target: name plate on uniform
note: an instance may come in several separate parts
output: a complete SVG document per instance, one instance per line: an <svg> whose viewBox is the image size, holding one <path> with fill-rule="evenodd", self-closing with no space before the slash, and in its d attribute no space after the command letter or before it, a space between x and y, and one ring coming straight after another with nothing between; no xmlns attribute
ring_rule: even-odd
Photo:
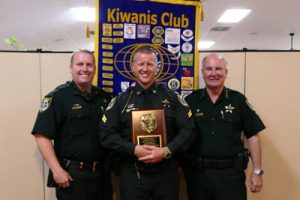
<svg viewBox="0 0 300 200"><path fill-rule="evenodd" d="M142 145L144 144L153 146L162 147L166 144L167 140L166 135L166 131L165 114L163 109L157 109L153 110L140 110L132 111L132 139L133 143L138 145Z"/></svg>

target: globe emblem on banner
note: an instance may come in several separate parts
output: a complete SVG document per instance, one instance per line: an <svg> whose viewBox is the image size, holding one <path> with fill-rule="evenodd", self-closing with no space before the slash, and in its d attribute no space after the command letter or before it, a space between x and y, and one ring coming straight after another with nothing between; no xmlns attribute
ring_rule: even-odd
<svg viewBox="0 0 300 200"><path fill-rule="evenodd" d="M114 67L118 72L121 75L126 78L130 80L135 80L135 77L132 70L132 57L136 49L142 45L144 46L148 46L154 50L158 59L158 64L157 71L155 75L157 83L158 82L162 82L174 77L177 72L179 68L179 61L175 54L174 54L170 52L165 48L159 45L151 44L133 44L125 47L119 50L116 55L114 59Z"/></svg>

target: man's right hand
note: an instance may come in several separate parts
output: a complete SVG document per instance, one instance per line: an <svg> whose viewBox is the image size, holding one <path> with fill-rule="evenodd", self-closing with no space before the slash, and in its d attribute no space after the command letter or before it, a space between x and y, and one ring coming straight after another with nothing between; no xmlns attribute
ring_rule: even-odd
<svg viewBox="0 0 300 200"><path fill-rule="evenodd" d="M70 186L70 181L74 180L72 178L67 171L66 171L62 168L59 169L54 171L53 172L53 177L55 181L58 185L60 187L61 187L65 188Z"/></svg>

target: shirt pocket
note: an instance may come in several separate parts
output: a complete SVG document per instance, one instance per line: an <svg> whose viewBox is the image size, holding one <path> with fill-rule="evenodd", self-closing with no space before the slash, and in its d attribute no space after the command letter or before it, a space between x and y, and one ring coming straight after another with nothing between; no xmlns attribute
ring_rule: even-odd
<svg viewBox="0 0 300 200"><path fill-rule="evenodd" d="M195 114L194 116L196 117L194 117L196 124L200 124L205 123L209 120L206 119L208 118L202 115L204 114L200 115Z"/></svg>
<svg viewBox="0 0 300 200"><path fill-rule="evenodd" d="M228 114L228 112L221 121L222 126L224 130L228 130L228 132L233 133L233 134L237 132L237 131L241 131L241 126L239 118L236 114L230 114L232 113Z"/></svg>
<svg viewBox="0 0 300 200"><path fill-rule="evenodd" d="M69 118L70 122L70 129L72 134L77 135L85 134L89 132L90 130L90 123L88 110L76 110L71 113Z"/></svg>

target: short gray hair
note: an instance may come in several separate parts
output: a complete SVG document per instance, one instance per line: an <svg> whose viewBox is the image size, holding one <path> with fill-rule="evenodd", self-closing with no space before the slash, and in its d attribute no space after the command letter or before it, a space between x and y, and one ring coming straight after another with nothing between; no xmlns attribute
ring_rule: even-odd
<svg viewBox="0 0 300 200"><path fill-rule="evenodd" d="M74 56L78 53L86 53L91 55L93 59L95 65L95 58L94 53L86 49L78 49L74 51L73 52L71 56L70 63L73 64Z"/></svg>
<svg viewBox="0 0 300 200"><path fill-rule="evenodd" d="M224 65L225 68L227 68L227 62L225 58L224 57L217 54L212 53L214 54L209 54L203 58L202 63L202 69L204 69L206 64L207 59L211 57L216 58L222 61Z"/></svg>

